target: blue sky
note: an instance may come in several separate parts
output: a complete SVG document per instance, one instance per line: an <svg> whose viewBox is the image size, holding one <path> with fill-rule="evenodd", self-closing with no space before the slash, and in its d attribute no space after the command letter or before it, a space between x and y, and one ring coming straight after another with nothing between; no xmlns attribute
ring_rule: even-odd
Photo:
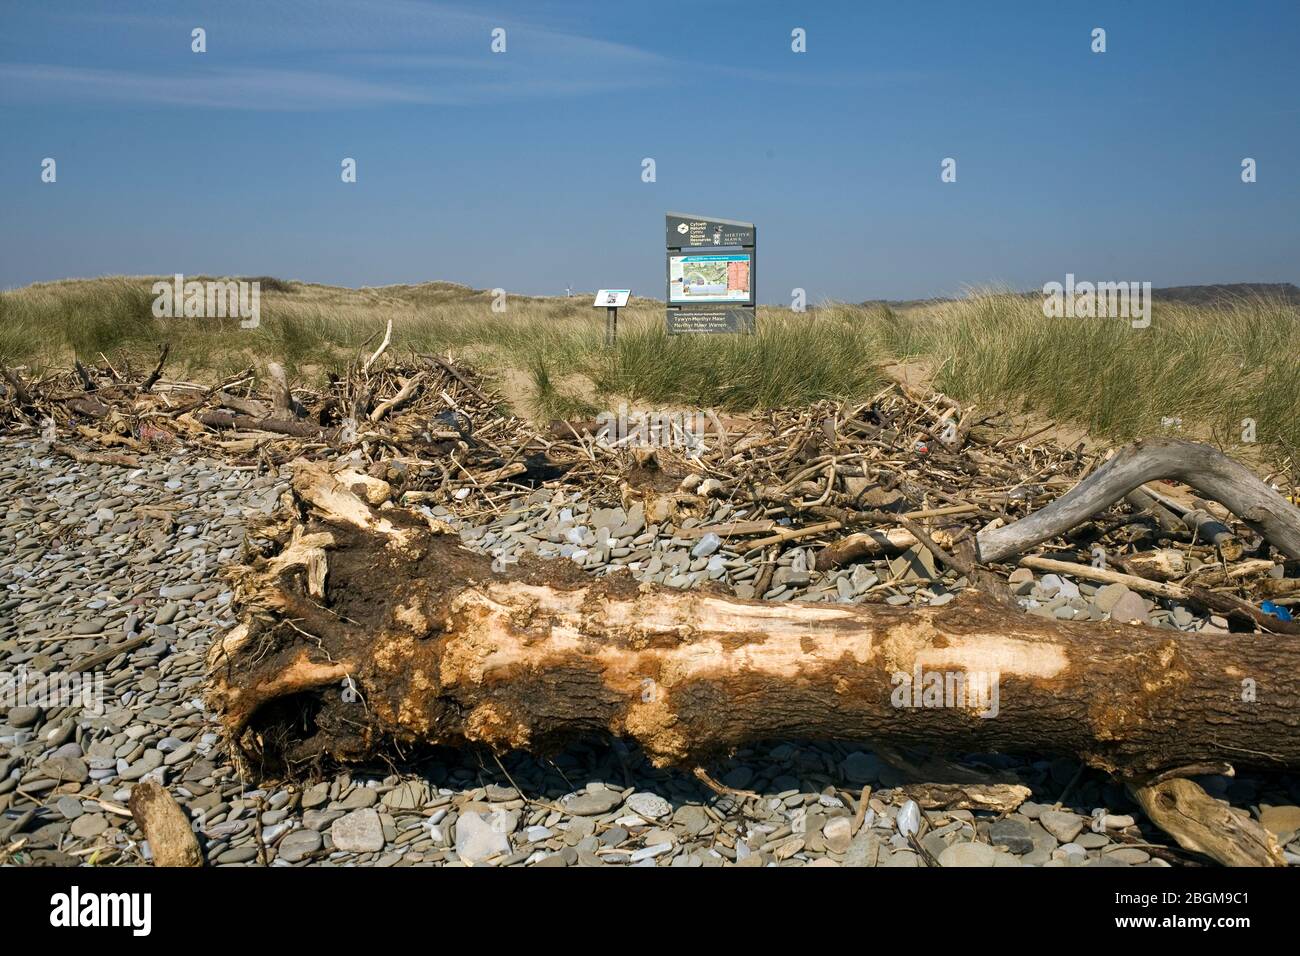
<svg viewBox="0 0 1300 956"><path fill-rule="evenodd" d="M1300 2L767 3L756 0L443 4L413 0L0 2L0 286L99 274L263 274L355 286L444 279L538 295L614 286L663 297L663 213L675 210L757 222L760 300L786 303L797 286L813 301L937 296L992 282L1026 290L1073 273L1081 279L1183 284L1300 279ZM340 182L342 158L357 159L357 183ZM1258 182L1241 183L1242 158L1257 160ZM192 28L207 30L207 53L191 53ZM944 157L957 159L957 182L939 181ZM41 183L43 158L56 158L58 182ZM1106 29L1106 53L1090 52L1092 28ZM807 53L791 52L793 28L807 30ZM491 53L491 30L506 29L506 53ZM655 159L657 182L641 181L643 158Z"/></svg>

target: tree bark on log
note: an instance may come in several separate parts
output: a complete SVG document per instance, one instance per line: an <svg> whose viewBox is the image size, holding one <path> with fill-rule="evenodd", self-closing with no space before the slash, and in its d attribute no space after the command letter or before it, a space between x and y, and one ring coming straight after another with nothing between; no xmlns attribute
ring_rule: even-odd
<svg viewBox="0 0 1300 956"><path fill-rule="evenodd" d="M496 749L549 750L574 737L607 733L635 739L657 765L692 763L763 738L858 739L960 752L1030 752L1074 755L1099 768L1131 776L1212 760L1274 768L1300 766L1300 647L1266 636L1181 633L1139 626L1056 622L1019 613L972 594L939 608L748 602L718 593L676 591L634 582L621 574L595 579L563 561L524 561L505 576L415 514L399 509L375 510L354 492L355 480L317 463L299 462L293 482L301 510L263 533L279 543L235 573L240 625L213 644L208 693L236 749L254 772L282 772L320 759L365 760L394 745L482 743ZM972 696L956 701L958 678ZM991 694L974 700L981 679Z"/></svg>

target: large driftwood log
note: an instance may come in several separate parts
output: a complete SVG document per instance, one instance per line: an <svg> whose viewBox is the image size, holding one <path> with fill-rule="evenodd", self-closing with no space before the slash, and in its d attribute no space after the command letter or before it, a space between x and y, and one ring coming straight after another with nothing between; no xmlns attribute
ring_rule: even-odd
<svg viewBox="0 0 1300 956"><path fill-rule="evenodd" d="M1269 636L1178 633L1137 626L1051 622L970 595L941 608L908 610L879 605L773 604L641 585L623 576L594 579L561 560L524 562L505 576L409 511L372 509L355 474L334 477L322 464L299 463L293 487L303 510L274 532L280 545L242 570L236 587L242 623L212 647L209 693L237 750L258 769L277 771L321 758L364 759L391 745L483 743L497 749L547 749L575 736L604 732L634 738L657 764L688 763L764 737L861 739L955 751L1028 751L1077 755L1094 766L1131 775L1212 760L1267 767L1300 767L1300 647ZM975 699L981 679L998 695ZM959 683L971 696L955 700Z"/></svg>

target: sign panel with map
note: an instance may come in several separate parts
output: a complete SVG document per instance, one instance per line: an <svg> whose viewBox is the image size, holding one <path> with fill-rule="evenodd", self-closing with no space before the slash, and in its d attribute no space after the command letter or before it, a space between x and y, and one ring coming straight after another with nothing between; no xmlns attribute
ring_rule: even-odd
<svg viewBox="0 0 1300 956"><path fill-rule="evenodd" d="M756 276L756 226L752 223L669 212L666 217L667 275L667 331L672 334L755 332Z"/></svg>
<svg viewBox="0 0 1300 956"><path fill-rule="evenodd" d="M748 303L752 301L751 274L751 256L747 254L673 255L669 257L669 302L690 304L709 303Z"/></svg>

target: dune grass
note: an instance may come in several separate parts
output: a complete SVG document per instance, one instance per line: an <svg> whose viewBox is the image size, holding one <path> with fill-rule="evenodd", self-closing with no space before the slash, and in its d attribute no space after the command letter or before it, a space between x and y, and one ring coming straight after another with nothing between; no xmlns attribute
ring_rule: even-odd
<svg viewBox="0 0 1300 956"><path fill-rule="evenodd" d="M962 400L1001 400L1057 420L1080 424L1098 436L1120 439L1170 432L1161 420L1181 420L1183 431L1232 443L1240 441L1245 418L1254 420L1258 442L1300 447L1300 318L1294 308L1273 300L1242 298L1210 309L1155 303L1149 328L1135 330L1125 319L1046 319L1036 298L979 294L943 307L924 320L925 340L919 350L936 364L936 386Z"/></svg>
<svg viewBox="0 0 1300 956"><path fill-rule="evenodd" d="M1117 441L1165 431L1161 419L1178 418L1189 434L1238 441L1244 418L1254 419L1260 444L1300 449L1300 320L1295 307L1264 299L1237 299L1212 308L1155 304L1149 329L1135 329L1120 319L1047 319L1037 298L975 291L961 300L900 309L829 304L802 314L762 308L754 336L668 336L660 304L642 301L621 311L617 348L603 346L603 310L592 309L587 298L506 297L504 311L496 311L491 293L444 282L352 290L262 277L261 325L243 330L236 319L155 319L149 279L113 278L44 283L0 294L0 360L11 367L68 367L74 357L151 364L164 341L173 346L169 374L204 381L273 358L285 363L297 380L315 384L376 344L387 319L395 321L391 353L447 352L488 372L518 411L540 418L589 416L624 401L645 405L711 407L737 411L806 403L822 398L864 398L882 387L882 364L894 359L920 360L934 370L934 384L960 400L1019 407Z"/></svg>

